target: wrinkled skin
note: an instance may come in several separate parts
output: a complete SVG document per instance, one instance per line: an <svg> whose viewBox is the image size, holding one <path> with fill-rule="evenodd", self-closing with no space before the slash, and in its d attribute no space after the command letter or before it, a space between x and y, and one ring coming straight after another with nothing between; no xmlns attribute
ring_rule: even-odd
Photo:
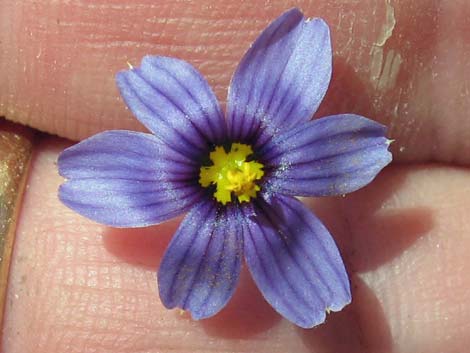
<svg viewBox="0 0 470 353"><path fill-rule="evenodd" d="M330 315L326 324L312 330L301 330L281 319L264 301L245 272L232 302L217 317L199 322L164 308L156 295L155 270L177 221L145 229L119 230L106 228L83 218L62 206L55 195L61 181L54 166L58 153L71 143L57 137L44 137L38 146L19 224L17 241L12 266L2 350L7 353L144 352L342 352L463 352L469 345L470 284L469 269L470 225L467 211L470 207L470 120L466 117L470 109L469 23L470 5L466 0L446 1L377 0L357 1L296 1L307 16L323 16L331 26L335 54L333 83L317 115L346 112L362 114L389 125L395 161L369 186L344 198L307 200L336 238L352 279L353 303L342 312ZM120 99L114 82L114 73L126 67L126 61L137 64L145 53L168 55L188 60L204 73L222 102L233 70L249 44L269 22L294 3L268 0L253 7L253 2L223 1L172 2L72 1L44 1L0 2L0 116L76 141L103 130L117 128L142 129Z"/></svg>

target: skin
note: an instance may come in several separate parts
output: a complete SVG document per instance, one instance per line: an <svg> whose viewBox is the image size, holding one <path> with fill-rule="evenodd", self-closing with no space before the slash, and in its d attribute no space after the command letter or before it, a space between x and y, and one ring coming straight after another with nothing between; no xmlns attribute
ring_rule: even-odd
<svg viewBox="0 0 470 353"><path fill-rule="evenodd" d="M276 314L263 300L245 270L232 302L216 317L195 323L185 314L163 308L156 293L155 269L179 220L144 229L115 230L94 223L61 206L55 194L61 181L54 163L61 150L72 143L58 137L42 136L37 148L19 222L4 324L3 349L4 353L121 352L353 352L464 352L469 345L470 285L469 269L470 225L467 213L470 206L470 121L467 117L469 109L470 67L466 59L470 53L468 37L470 6L466 0L444 1L352 1L295 1L307 16L322 16L330 23L335 52L333 82L317 116L345 112L360 113L388 125L395 160L370 186L345 197L305 200L330 229L341 249L353 286L353 303L340 313L331 314L324 325L309 331L296 328ZM189 61L204 73L223 103L231 74L246 49L266 25L295 2L268 1L253 7L253 2L222 1L173 2L71 1L42 1L0 2L0 116L70 139L79 140L100 131L117 128L143 130L123 104L114 85L114 72L126 68L126 60L136 65L146 53L175 56Z"/></svg>

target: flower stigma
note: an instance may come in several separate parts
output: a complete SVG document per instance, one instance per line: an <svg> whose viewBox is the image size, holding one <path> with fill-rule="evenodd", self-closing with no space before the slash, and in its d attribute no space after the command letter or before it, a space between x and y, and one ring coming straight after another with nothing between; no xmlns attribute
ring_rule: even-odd
<svg viewBox="0 0 470 353"><path fill-rule="evenodd" d="M264 174L263 169L264 165L256 161L247 161L248 157L253 154L252 148L248 145L237 143L233 143L227 154L223 146L218 146L209 155L212 165L208 166L202 166L200 170L199 183L204 187L208 187L215 184L216 188L214 195L215 199L224 205L232 200L232 194L237 197L240 203L250 201L250 199L255 197L260 188L255 182L260 180Z"/></svg>

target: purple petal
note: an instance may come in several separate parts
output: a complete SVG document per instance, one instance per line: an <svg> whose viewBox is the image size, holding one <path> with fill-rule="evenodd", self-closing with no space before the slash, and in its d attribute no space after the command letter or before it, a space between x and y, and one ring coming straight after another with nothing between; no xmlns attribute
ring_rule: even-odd
<svg viewBox="0 0 470 353"><path fill-rule="evenodd" d="M152 135L128 131L107 131L83 141L67 149L59 156L58 165L60 174L69 180L60 186L59 197L64 204L82 215L100 223L116 227L137 227L156 224L176 216L186 211L203 197L203 191L197 184L198 167L185 157L170 149Z"/></svg>
<svg viewBox="0 0 470 353"><path fill-rule="evenodd" d="M174 58L147 56L142 60L141 67L117 73L117 83L122 95L128 106L139 120L153 133L174 149L190 157L196 157L207 151L209 144L221 144L225 139L226 130L225 123L221 110L214 94L206 81L196 69L184 61Z"/></svg>
<svg viewBox="0 0 470 353"><path fill-rule="evenodd" d="M300 327L310 328L324 322L327 311L339 311L351 301L350 287L348 277L338 250L329 232L311 212L297 200L289 197L281 196L272 199L273 203L269 205L263 202L258 205L256 218L246 218L244 237L245 256L250 271L258 287L267 301L283 316Z"/></svg>
<svg viewBox="0 0 470 353"><path fill-rule="evenodd" d="M363 117L351 114L338 115L326 117L303 124L281 135L275 137L259 152L274 170L269 179L268 189L272 191L290 195L303 196L324 196L346 194L354 191L370 183L380 171L392 161L392 156L388 149L390 142L385 136L386 130L385 126Z"/></svg>
<svg viewBox="0 0 470 353"><path fill-rule="evenodd" d="M253 138L255 134L266 129L266 136L276 133L280 129L287 129L310 119L318 107L326 92L331 76L332 56L329 29L326 23L320 19L305 20L299 9L292 9L281 16L267 27L244 56L233 76L228 95L227 112L230 136L235 140L246 141ZM259 144L264 143L262 138Z"/></svg>
<svg viewBox="0 0 470 353"><path fill-rule="evenodd" d="M194 319L203 319L214 315L224 307L233 294L240 273L242 254L242 243L239 217L238 212L235 208L225 208L218 210L216 205L211 202L203 202L190 211L183 221L168 248L161 263L158 274L158 281L160 296L163 303L167 308L178 307L190 311Z"/></svg>

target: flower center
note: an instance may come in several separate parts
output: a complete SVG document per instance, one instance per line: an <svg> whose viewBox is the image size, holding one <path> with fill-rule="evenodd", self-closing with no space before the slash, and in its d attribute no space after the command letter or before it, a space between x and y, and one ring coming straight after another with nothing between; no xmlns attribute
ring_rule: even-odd
<svg viewBox="0 0 470 353"><path fill-rule="evenodd" d="M263 168L263 164L253 161L247 161L247 159L253 152L252 148L246 144L234 143L231 147L228 154L222 146L217 146L214 151L210 153L209 157L213 164L209 166L202 166L200 170L199 179L199 183L204 187L208 187L211 185L216 185L215 198L224 205L232 200L232 193L237 197L239 202L246 202L255 197L260 188L256 183L264 175Z"/></svg>

